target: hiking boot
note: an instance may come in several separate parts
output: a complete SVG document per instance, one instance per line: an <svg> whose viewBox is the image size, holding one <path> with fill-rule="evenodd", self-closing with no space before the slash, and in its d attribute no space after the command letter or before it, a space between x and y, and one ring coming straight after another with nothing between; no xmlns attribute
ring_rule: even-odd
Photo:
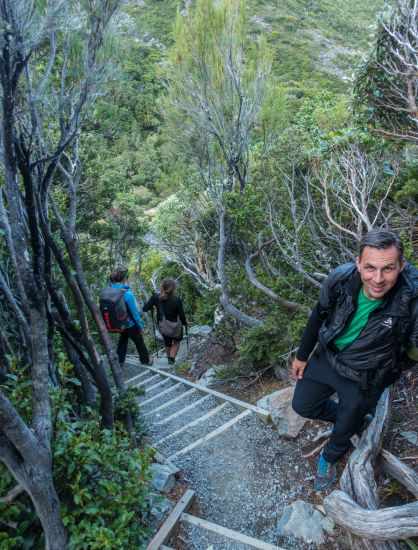
<svg viewBox="0 0 418 550"><path fill-rule="evenodd" d="M152 366L153 364L153 359L149 359L148 362L143 363L141 362L142 365L147 366Z"/></svg>
<svg viewBox="0 0 418 550"><path fill-rule="evenodd" d="M322 452L318 461L317 470L314 482L314 490L318 492L324 491L328 489L335 482L336 478L336 468L335 464L330 463L324 459Z"/></svg>

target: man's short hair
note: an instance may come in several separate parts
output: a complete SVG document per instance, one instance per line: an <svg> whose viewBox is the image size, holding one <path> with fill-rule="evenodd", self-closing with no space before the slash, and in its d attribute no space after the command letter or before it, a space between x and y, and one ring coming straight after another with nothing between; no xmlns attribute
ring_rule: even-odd
<svg viewBox="0 0 418 550"><path fill-rule="evenodd" d="M371 247L379 249L386 249L395 246L399 253L399 259L402 260L404 251L403 244L401 240L397 234L391 231L387 230L379 230L375 229L368 232L362 236L359 247L359 256L361 259L362 253L365 247Z"/></svg>
<svg viewBox="0 0 418 550"><path fill-rule="evenodd" d="M112 272L109 277L111 282L114 283L119 283L127 279L128 273L128 269L124 266L117 266Z"/></svg>

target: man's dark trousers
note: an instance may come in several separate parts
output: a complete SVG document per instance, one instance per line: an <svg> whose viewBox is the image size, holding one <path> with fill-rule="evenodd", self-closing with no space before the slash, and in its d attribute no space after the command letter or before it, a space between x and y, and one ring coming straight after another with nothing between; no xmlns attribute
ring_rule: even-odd
<svg viewBox="0 0 418 550"><path fill-rule="evenodd" d="M361 391L359 384L339 375L328 362L324 353L313 354L305 370L303 378L297 382L292 405L294 410L303 417L333 422L334 426L330 439L324 448L323 455L328 462L334 463L343 456L350 446L350 439L360 428L365 415L369 412L373 411L384 388L371 388L366 392ZM335 392L338 396L338 404L330 398Z"/></svg>
<svg viewBox="0 0 418 550"><path fill-rule="evenodd" d="M136 347L140 360L142 364L149 364L149 354L144 342L141 330L138 327L134 326L124 330L120 335L120 336L117 348L117 352L120 364L122 365L124 363L127 351L128 341L130 338L133 341Z"/></svg>

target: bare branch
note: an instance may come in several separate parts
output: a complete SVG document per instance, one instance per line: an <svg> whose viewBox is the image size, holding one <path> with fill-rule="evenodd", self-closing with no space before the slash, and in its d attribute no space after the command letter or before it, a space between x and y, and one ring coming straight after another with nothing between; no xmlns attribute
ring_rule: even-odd
<svg viewBox="0 0 418 550"><path fill-rule="evenodd" d="M271 240L265 242L260 245L257 251L252 254L248 256L245 262L245 266L247 275L250 281L254 286L260 290L270 298L277 302L286 309L291 312L299 310L305 308L300 304L293 302L289 301L282 298L269 288L260 282L257 278L251 264L254 259L260 256L262 249L274 242L274 239L269 239Z"/></svg>

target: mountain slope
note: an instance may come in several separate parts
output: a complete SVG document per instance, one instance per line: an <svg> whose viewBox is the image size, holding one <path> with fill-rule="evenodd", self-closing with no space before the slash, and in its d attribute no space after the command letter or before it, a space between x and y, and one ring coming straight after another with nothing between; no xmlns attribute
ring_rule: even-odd
<svg viewBox="0 0 418 550"><path fill-rule="evenodd" d="M251 29L254 34L264 34L273 48L274 54L274 71L282 82L292 83L299 86L321 88L332 87L340 91L345 89L353 69L370 41L378 12L383 8L384 0L348 0L247 0L248 15L251 22ZM136 0L137 14L141 21L141 27L147 40L154 38L166 46L170 45L172 37L172 27L177 11L185 13L194 2L189 0L166 0L162 1L150 0Z"/></svg>

